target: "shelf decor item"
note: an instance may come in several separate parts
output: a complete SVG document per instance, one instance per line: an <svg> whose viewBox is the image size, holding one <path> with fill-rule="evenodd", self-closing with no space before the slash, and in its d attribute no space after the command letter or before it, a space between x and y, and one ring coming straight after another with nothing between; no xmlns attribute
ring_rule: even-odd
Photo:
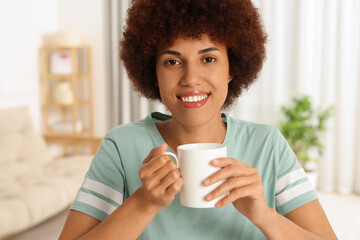
<svg viewBox="0 0 360 240"><path fill-rule="evenodd" d="M51 33L44 35L42 40L44 46L62 46L75 47L79 46L84 45L83 41L83 37L80 33L76 32L66 31L60 31Z"/></svg>
<svg viewBox="0 0 360 240"><path fill-rule="evenodd" d="M50 63L51 68L50 72L53 74L71 74L72 72L71 52L67 50L62 50L64 51L54 51L51 55L51 65Z"/></svg>
<svg viewBox="0 0 360 240"><path fill-rule="evenodd" d="M293 150L298 160L308 174L311 179L311 175L314 175L313 184L316 185L317 171L317 162L319 157L322 156L324 146L321 140L322 134L326 132L327 130L326 124L331 117L334 116L334 109L332 106L328 107L324 110L315 110L310 96L306 95L298 97L293 97L291 106L282 106L281 111L284 116L284 120L279 123L279 128ZM310 174L312 172L315 174Z"/></svg>
<svg viewBox="0 0 360 240"><path fill-rule="evenodd" d="M73 104L74 100L74 96L73 92L71 88L71 84L67 81L60 81L56 83L53 95L54 95L54 100L56 103L68 105Z"/></svg>

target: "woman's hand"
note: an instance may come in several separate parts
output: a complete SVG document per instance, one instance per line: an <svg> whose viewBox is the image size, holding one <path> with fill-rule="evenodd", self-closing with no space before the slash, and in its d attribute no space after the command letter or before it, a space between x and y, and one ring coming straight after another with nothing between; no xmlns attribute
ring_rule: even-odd
<svg viewBox="0 0 360 240"><path fill-rule="evenodd" d="M222 168L203 181L204 186L208 186L225 179L225 182L219 186L205 197L206 200L210 201L226 193L230 193L216 203L216 207L222 207L230 203L232 203L237 210L255 224L258 224L265 219L269 211L264 194L261 177L257 169L251 167L249 163L244 163L232 158L219 158L211 161L211 165Z"/></svg>
<svg viewBox="0 0 360 240"><path fill-rule="evenodd" d="M142 182L143 186L138 190L141 190L145 201L149 203L158 208L162 208L167 206L171 204L177 192L179 192L183 184L183 180L180 175L180 173L175 162L171 160L169 156L163 154L167 148L167 144L163 144L158 147L153 149L149 154L144 160L142 165L139 170L139 176Z"/></svg>

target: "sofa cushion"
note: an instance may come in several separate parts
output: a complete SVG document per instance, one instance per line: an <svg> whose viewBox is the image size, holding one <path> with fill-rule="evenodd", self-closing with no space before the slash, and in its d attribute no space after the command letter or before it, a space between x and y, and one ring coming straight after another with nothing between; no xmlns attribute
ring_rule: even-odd
<svg viewBox="0 0 360 240"><path fill-rule="evenodd" d="M0 110L0 238L29 228L51 217L69 207L76 195L82 183L85 174L91 163L92 155L74 156L59 159L55 160L51 158L47 150L46 144L40 134L35 131L26 107L16 107L18 108Z"/></svg>
<svg viewBox="0 0 360 240"><path fill-rule="evenodd" d="M52 160L46 148L46 145L43 138L35 130L32 123L27 107L15 107L17 108L3 109L0 110L0 166L2 167L7 164L15 162L24 162L36 164L45 164Z"/></svg>
<svg viewBox="0 0 360 240"><path fill-rule="evenodd" d="M81 156L73 156L51 161L41 167L23 163L16 163L11 168L9 164L5 172L1 167L0 176L0 237L8 234L15 233L35 225L55 215L70 206L76 195L82 183L85 174L91 163L92 156L87 155Z"/></svg>

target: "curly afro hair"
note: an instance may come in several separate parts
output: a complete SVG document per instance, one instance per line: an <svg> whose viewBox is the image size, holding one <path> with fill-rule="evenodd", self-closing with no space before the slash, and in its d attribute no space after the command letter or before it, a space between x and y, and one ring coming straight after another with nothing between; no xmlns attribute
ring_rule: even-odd
<svg viewBox="0 0 360 240"><path fill-rule="evenodd" d="M156 52L171 46L177 38L186 36L200 39L202 34L206 34L214 41L225 44L228 50L230 73L232 80L229 84L228 93L223 108L229 107L256 79L265 59L265 45L267 36L263 29L259 13L250 0L178 0L174 1L168 0L133 0L132 5L129 9L126 25L120 45L120 55L134 88L147 98L161 101L159 90L157 86L156 67Z"/></svg>

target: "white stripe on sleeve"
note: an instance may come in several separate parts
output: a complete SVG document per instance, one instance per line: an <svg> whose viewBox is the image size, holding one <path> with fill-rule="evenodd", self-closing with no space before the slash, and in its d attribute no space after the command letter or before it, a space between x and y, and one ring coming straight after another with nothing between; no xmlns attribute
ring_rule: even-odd
<svg viewBox="0 0 360 240"><path fill-rule="evenodd" d="M298 169L293 171L285 175L278 180L276 186L276 194L277 194L287 186L299 180L308 177L302 167Z"/></svg>
<svg viewBox="0 0 360 240"><path fill-rule="evenodd" d="M77 197L76 196L76 201L84 203L89 205L99 210L108 214L109 215L117 208L104 200L98 197L91 194L80 191L79 190Z"/></svg>
<svg viewBox="0 0 360 240"><path fill-rule="evenodd" d="M276 201L277 207L278 207L290 201L304 193L305 193L314 189L313 188L312 184L308 181L301 183L283 192L277 196L276 197Z"/></svg>
<svg viewBox="0 0 360 240"><path fill-rule="evenodd" d="M123 200L123 194L122 194L118 191L102 183L92 180L88 178L85 178L82 187L89 190L90 190L106 197L114 201L119 204L122 204Z"/></svg>

